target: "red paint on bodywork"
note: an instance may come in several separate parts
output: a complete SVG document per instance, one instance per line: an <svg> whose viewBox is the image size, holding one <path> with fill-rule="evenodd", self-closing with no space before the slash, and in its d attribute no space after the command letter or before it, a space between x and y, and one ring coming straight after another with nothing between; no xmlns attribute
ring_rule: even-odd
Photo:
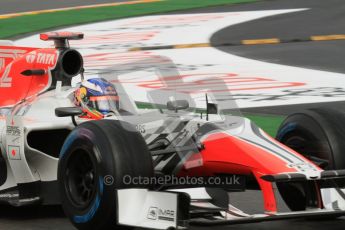
<svg viewBox="0 0 345 230"><path fill-rule="evenodd" d="M23 47L7 47L0 47L0 58L1 58L3 50L6 50L6 54L11 54L9 58L5 58L5 65L0 71L0 107L10 107L25 99L36 95L48 88L51 81L48 69L53 69L56 65L58 54L55 49L43 49ZM40 75L26 76L22 74L23 71L32 69L42 69L47 71L44 75Z"/></svg>
<svg viewBox="0 0 345 230"><path fill-rule="evenodd" d="M224 133L219 133L212 134L203 141L205 148L206 149L201 151L203 164L201 167L202 174L211 176L216 174L233 173L249 174L253 172L259 172L263 174L274 174L284 172L296 172L296 170L287 166L287 162L283 160L274 154L260 147L247 142L237 137ZM192 168L190 172L197 173L196 168Z"/></svg>
<svg viewBox="0 0 345 230"><path fill-rule="evenodd" d="M254 144L246 142L238 137L226 133L220 132L208 136L203 142L205 149L200 152L199 160L203 163L192 168L185 167L191 164L190 161L195 161L195 157L192 157L184 164L185 166L180 172L179 176L211 176L225 174L230 174L253 175L256 179L262 191L264 202L264 208L267 213L273 213L277 211L277 203L274 192L273 187L271 182L264 181L261 176L269 174L277 174L285 172L297 172L297 170L288 166L287 162L278 156L263 148Z"/></svg>

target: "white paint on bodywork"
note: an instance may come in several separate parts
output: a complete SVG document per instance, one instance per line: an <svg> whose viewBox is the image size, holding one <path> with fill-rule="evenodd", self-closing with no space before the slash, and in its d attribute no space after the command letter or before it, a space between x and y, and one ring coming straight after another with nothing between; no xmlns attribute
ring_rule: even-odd
<svg viewBox="0 0 345 230"><path fill-rule="evenodd" d="M70 97L70 96L74 91L74 89L66 88L58 95L55 94L55 91L48 92L40 97L33 103L28 111L23 117L25 121L25 129L26 141L25 146L27 159L31 167L36 170L39 175L41 181L53 181L57 179L57 174L58 158L55 158L29 146L27 142L27 137L29 133L38 130L42 131L43 130L68 129L71 130L74 128L70 117L66 117L62 118L55 115L55 108L62 107L70 107L74 106ZM55 141L53 140L45 140L48 141Z"/></svg>
<svg viewBox="0 0 345 230"><path fill-rule="evenodd" d="M9 116L6 123L7 127L6 138L6 149L8 161L14 175L15 181L17 183L24 183L33 182L39 180L38 175L31 168L27 161L27 157L25 149L25 134L23 120L23 116Z"/></svg>
<svg viewBox="0 0 345 230"><path fill-rule="evenodd" d="M19 183L27 183L37 181L53 181L57 179L57 173L58 159L32 148L27 141L27 137L30 132L37 130L70 129L71 131L74 127L70 117L62 118L57 118L54 112L56 107L67 107L74 106L71 96L75 90L69 87L63 88L57 96L54 90L41 95L15 107L8 115L6 120L0 120L1 143L3 154L8 163L8 179L6 183L0 187L2 190L14 186ZM6 134L6 126L17 127L21 130L19 137ZM12 156L10 150L19 150L20 155ZM53 140L44 140L47 141L55 141Z"/></svg>
<svg viewBox="0 0 345 230"><path fill-rule="evenodd" d="M162 192L150 191L143 189L125 189L117 191L118 199L117 198L118 206L118 223L122 225L126 225L154 229L162 229L177 228L177 208L178 202L177 193ZM164 212L174 213L173 214L168 217L173 219L169 221L160 218L160 214L161 210ZM151 210L153 213L151 216ZM162 216L163 218L166 216Z"/></svg>
<svg viewBox="0 0 345 230"><path fill-rule="evenodd" d="M344 197L345 193L345 189L339 189L343 196L341 196L339 192L334 188L328 188L324 189L321 189L321 193L322 197L323 205L328 209L345 210L345 199Z"/></svg>
<svg viewBox="0 0 345 230"><path fill-rule="evenodd" d="M191 200L213 200L207 192L205 188L201 187L200 188L196 188L178 189L173 189L168 191L177 192L181 192L186 193L190 196Z"/></svg>

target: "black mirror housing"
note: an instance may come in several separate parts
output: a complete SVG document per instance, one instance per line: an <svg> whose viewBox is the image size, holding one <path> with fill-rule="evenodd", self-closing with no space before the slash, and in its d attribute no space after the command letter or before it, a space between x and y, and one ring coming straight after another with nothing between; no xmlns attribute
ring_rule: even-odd
<svg viewBox="0 0 345 230"><path fill-rule="evenodd" d="M55 109L55 115L58 117L63 117L74 116L78 116L82 114L83 114L83 112L81 108L77 107L60 107Z"/></svg>
<svg viewBox="0 0 345 230"><path fill-rule="evenodd" d="M218 105L213 103L207 103L207 110L208 114L218 114Z"/></svg>

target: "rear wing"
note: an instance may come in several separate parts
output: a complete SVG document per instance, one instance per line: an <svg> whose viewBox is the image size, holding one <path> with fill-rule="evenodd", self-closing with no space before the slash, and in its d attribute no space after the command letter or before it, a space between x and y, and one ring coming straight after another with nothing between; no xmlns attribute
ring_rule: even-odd
<svg viewBox="0 0 345 230"><path fill-rule="evenodd" d="M79 32L67 32L63 31L61 32L51 32L40 34L40 39L44 41L50 41L50 40L54 41L55 45L55 48L59 49L60 48L69 48L69 40L80 40L84 38L84 34Z"/></svg>

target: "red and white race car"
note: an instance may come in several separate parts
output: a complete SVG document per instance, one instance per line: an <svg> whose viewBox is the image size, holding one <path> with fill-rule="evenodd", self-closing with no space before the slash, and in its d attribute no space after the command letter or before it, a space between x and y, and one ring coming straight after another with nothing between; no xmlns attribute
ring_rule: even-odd
<svg viewBox="0 0 345 230"><path fill-rule="evenodd" d="M53 32L40 35L42 40L55 40L55 48L44 49L12 46L10 42L0 41L0 202L16 206L39 204L61 204L67 216L77 229L119 229L125 226L158 229L187 228L189 224L211 225L243 223L309 216L340 216L345 214L345 201L342 190L334 180L345 177L345 170L324 170L307 158L275 140L239 113L229 112L214 100L210 104L206 95L206 111L194 112L190 101L167 98L167 105L154 110L138 110L128 94L114 81L120 101L117 110L98 119L90 119L81 107L76 106L75 93L79 86L72 86L72 79L79 76L83 81L83 59L79 52L69 47L68 40L84 38L82 33ZM263 213L247 214L231 204L231 191L244 191L247 189L261 190L264 202ZM278 212L278 190L292 212ZM292 193L299 190L298 199L294 199ZM107 79L112 80L112 73Z"/></svg>

